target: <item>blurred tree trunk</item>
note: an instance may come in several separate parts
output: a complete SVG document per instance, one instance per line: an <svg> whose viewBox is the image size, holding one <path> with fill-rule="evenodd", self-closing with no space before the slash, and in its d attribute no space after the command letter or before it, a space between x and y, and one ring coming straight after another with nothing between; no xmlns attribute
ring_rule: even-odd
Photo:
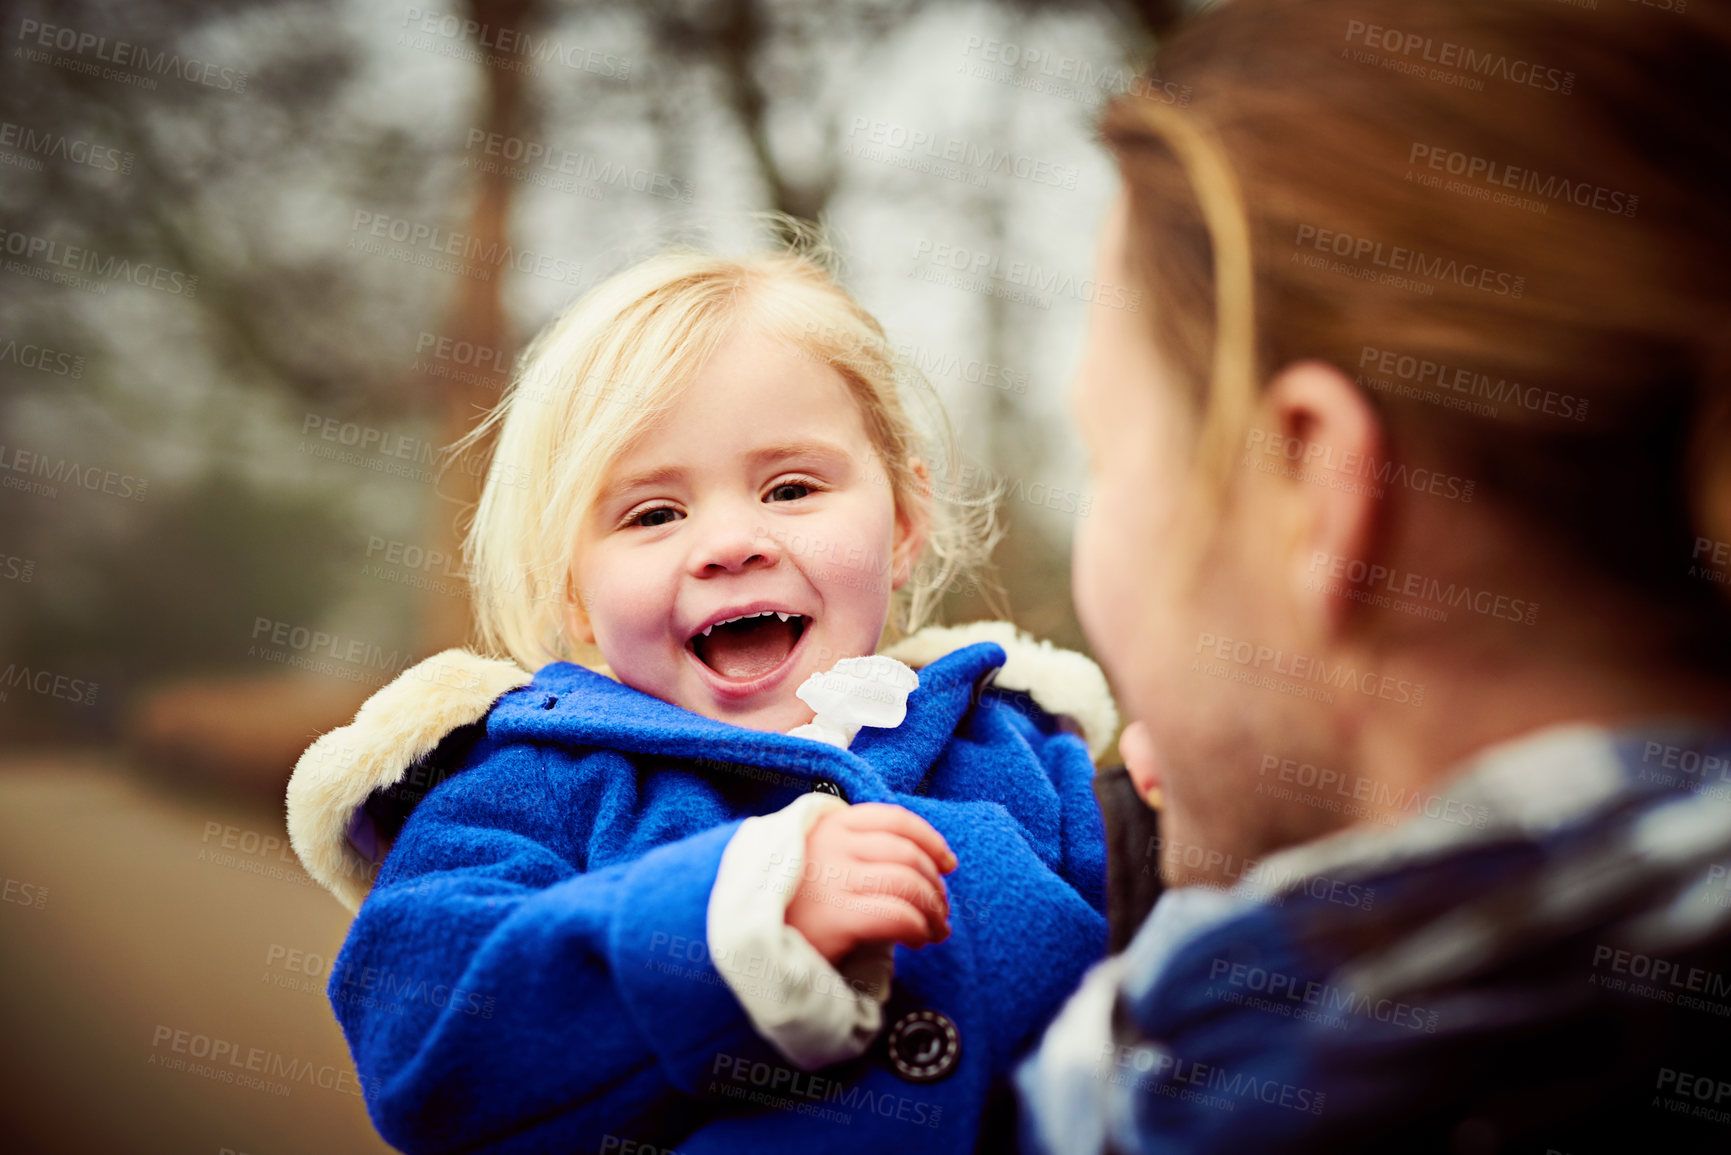
<svg viewBox="0 0 1731 1155"><path fill-rule="evenodd" d="M807 222L817 223L837 185L838 167L833 130L828 134L826 154L817 176L809 181L792 181L769 142L767 120L769 100L758 75L758 62L768 34L760 0L723 0L719 35L714 38L714 49L728 103L739 123L767 189L772 209Z"/></svg>
<svg viewBox="0 0 1731 1155"><path fill-rule="evenodd" d="M373 686L304 674L185 680L139 696L127 727L127 744L136 761L182 781L199 780L278 798L289 771L314 735L347 723ZM439 378L423 372L410 382L409 394L434 411L436 446L448 446L468 432L483 413L499 402L508 372L476 364L459 376ZM460 277L440 334L482 349L507 351L514 348L501 294L510 264L493 263L485 277ZM424 547L456 559L461 553L462 527L481 491L487 447L482 445L444 469L430 508ZM417 594L414 653L423 656L469 641L472 609L467 595L453 596L444 582ZM483 252L503 252L507 242L513 182L503 171L477 172L465 229ZM507 67L486 67L478 127L488 132L521 136L528 118L522 74ZM468 0L468 16L492 29L520 29L537 17L540 0Z"/></svg>
<svg viewBox="0 0 1731 1155"><path fill-rule="evenodd" d="M514 345L502 298L503 280L510 270L509 264L497 264L486 278L462 277L441 334L483 349L506 351L507 358ZM426 539L427 548L454 558L461 555L462 532L484 483L487 445L480 445L448 468L441 479ZM499 402L509 373L490 362L487 368L441 380L425 379L430 392L436 395L438 445L449 446L471 430L482 414ZM510 205L515 184L499 165L492 171L479 171L465 232L483 252L503 252L509 240ZM415 651L426 655L470 640L471 610L469 598L430 588L420 593ZM479 117L481 130L505 136L522 136L529 116L523 88L524 74L508 67L483 66L484 95ZM487 28L523 30L540 16L540 0L467 0L468 15Z"/></svg>

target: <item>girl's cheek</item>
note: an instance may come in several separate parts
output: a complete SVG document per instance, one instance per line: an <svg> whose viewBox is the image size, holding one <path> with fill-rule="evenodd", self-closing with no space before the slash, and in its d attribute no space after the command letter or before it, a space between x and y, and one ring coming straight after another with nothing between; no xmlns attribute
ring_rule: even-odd
<svg viewBox="0 0 1731 1155"><path fill-rule="evenodd" d="M646 574L627 572L609 576L594 589L590 607L590 615L598 636L639 639L665 630L671 609L664 591L665 583L652 581Z"/></svg>
<svg viewBox="0 0 1731 1155"><path fill-rule="evenodd" d="M652 636L665 630L670 619L671 608L663 597L656 597L650 590L658 588L636 583L627 591L621 591L619 602L619 612L633 634L640 636Z"/></svg>

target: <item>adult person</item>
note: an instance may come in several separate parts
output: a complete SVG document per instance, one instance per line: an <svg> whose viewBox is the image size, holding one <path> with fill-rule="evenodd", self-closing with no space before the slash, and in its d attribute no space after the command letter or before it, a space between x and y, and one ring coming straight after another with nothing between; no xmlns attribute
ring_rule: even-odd
<svg viewBox="0 0 1731 1155"><path fill-rule="evenodd" d="M1225 0L1163 45L1150 83L1110 106L1103 124L1125 186L1101 238L1099 281L1132 288L1131 308L1096 307L1074 394L1097 496L1075 546L1078 615L1133 723L1121 741L1133 782L1160 810L1147 861L1114 863L1120 884L1157 864L1167 888L1126 949L1095 967L1017 1074L1028 1146L1061 1152L1731 1151L1731 602L1725 597L1731 515L1731 28L1717 6L1615 1L1590 8L1546 0Z"/></svg>

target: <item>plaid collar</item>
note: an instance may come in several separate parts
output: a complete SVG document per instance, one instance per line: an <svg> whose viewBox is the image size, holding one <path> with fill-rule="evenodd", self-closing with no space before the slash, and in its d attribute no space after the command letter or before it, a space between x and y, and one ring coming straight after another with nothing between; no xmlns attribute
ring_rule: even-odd
<svg viewBox="0 0 1731 1155"><path fill-rule="evenodd" d="M1201 885L1166 890L1125 950L1125 995L1135 1001L1152 989L1172 957L1188 942L1213 927L1299 889L1307 879L1362 876L1512 838L1536 839L1643 795L1674 795L1679 802L1694 797L1731 808L1731 729L1691 720L1660 719L1616 729L1578 724L1545 727L1478 752L1408 820L1395 827L1356 826L1274 853L1258 861L1230 891Z"/></svg>
<svg viewBox="0 0 1731 1155"><path fill-rule="evenodd" d="M1697 721L1667 719L1615 729L1583 724L1552 725L1486 748L1473 757L1405 823L1387 828L1355 826L1262 858L1256 871L1233 888L1261 898L1289 890L1302 879L1386 869L1480 844L1517 837L1538 838L1602 810L1633 794L1668 792L1712 794L1715 781L1731 789L1731 731ZM1694 774L1666 763L1682 763L1682 752L1693 752ZM1699 765L1716 758L1716 772L1702 772Z"/></svg>

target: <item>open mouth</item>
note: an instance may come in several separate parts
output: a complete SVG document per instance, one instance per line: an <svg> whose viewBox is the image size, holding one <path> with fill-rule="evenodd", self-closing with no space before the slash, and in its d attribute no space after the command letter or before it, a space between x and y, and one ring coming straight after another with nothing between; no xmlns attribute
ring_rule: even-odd
<svg viewBox="0 0 1731 1155"><path fill-rule="evenodd" d="M808 617L789 611L761 610L715 623L689 638L687 646L699 661L720 677L731 681L748 682L764 677L784 664L797 646L810 621Z"/></svg>

